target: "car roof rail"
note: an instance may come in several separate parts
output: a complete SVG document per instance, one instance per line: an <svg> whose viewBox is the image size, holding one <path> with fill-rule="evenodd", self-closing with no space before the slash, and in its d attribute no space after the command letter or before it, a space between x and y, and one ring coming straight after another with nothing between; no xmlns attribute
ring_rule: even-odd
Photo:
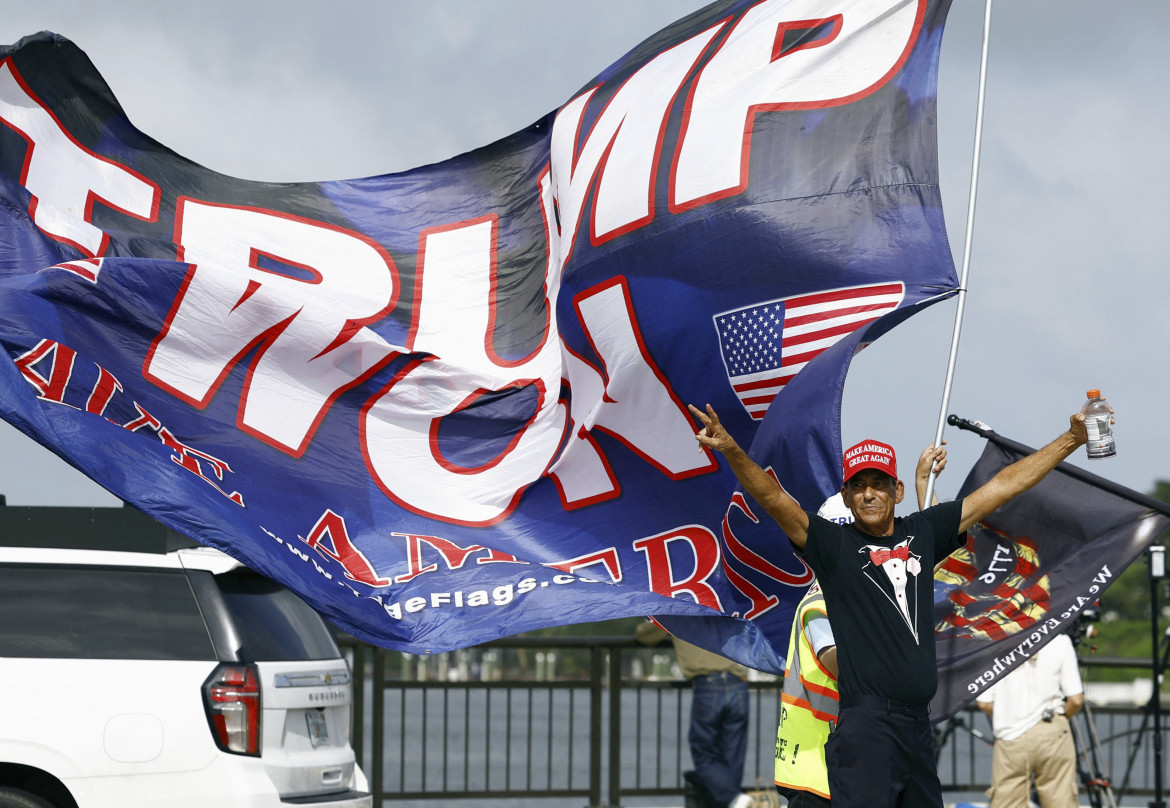
<svg viewBox="0 0 1170 808"><path fill-rule="evenodd" d="M175 550L202 546L193 540L169 528L127 503L122 507L12 506L0 503L0 546L96 550L165 554Z"/></svg>

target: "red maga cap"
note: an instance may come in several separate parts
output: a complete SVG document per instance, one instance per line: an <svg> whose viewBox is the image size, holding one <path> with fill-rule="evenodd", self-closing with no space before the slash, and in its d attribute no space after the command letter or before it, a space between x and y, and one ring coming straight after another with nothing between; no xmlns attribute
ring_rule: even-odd
<svg viewBox="0 0 1170 808"><path fill-rule="evenodd" d="M855 445L844 452L843 459L843 477L846 482L853 476L864 469L877 469L897 479L896 458L893 448L886 444L873 440L865 440Z"/></svg>

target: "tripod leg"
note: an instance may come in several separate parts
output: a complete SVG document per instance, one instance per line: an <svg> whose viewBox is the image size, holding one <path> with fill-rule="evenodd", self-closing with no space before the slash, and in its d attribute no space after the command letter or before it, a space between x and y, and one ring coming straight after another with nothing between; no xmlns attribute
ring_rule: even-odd
<svg viewBox="0 0 1170 808"><path fill-rule="evenodd" d="M1088 761L1085 741L1081 730L1075 718L1069 722L1072 732L1076 762L1076 773L1078 781L1085 791L1092 808L1106 808L1102 805L1100 793L1094 783L1094 778L1087 767Z"/></svg>
<svg viewBox="0 0 1170 808"><path fill-rule="evenodd" d="M1134 763L1140 750L1147 727L1152 706L1152 696L1151 702L1147 703L1146 710L1138 729L1131 749L1128 757L1124 776L1119 791L1120 794L1124 796L1127 792Z"/></svg>
<svg viewBox="0 0 1170 808"><path fill-rule="evenodd" d="M1160 698L1160 688L1157 681L1159 677L1156 671L1154 677L1155 682L1151 696L1145 706L1143 716L1127 761L1126 770L1118 794L1124 797L1127 793L1133 766L1139 751L1147 729L1150 717L1155 707L1155 699ZM1158 671L1166 671L1170 665L1170 627L1168 627L1163 635L1161 643L1162 651Z"/></svg>
<svg viewBox="0 0 1170 808"><path fill-rule="evenodd" d="M934 731L934 739L935 762L937 768L942 752L946 744L953 734L956 724L962 722L953 716L946 720L941 729L937 728Z"/></svg>
<svg viewBox="0 0 1170 808"><path fill-rule="evenodd" d="M1095 792L1101 808L1116 808L1116 801L1110 780L1101 763L1102 753L1098 735L1096 731L1095 721L1090 704L1086 701L1082 712L1082 717L1088 738L1087 748L1093 792Z"/></svg>

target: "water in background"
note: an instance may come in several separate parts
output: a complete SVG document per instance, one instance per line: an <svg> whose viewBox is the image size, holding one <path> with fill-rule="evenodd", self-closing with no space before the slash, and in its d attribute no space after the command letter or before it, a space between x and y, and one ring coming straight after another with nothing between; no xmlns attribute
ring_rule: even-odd
<svg viewBox="0 0 1170 808"><path fill-rule="evenodd" d="M586 790L589 786L589 693L580 688L534 683L531 687L389 690L385 707L384 784L387 794L408 791L477 790L572 788ZM678 790L682 772L691 767L686 741L691 693L676 682L653 688L630 688L622 692L621 805L672 808L682 805L681 793L633 797L626 790L647 789ZM948 805L963 803L986 806L986 798L977 785L989 782L991 764L990 721L978 711L960 714L939 759L939 772ZM778 689L755 690L744 785L771 786L772 760L778 711ZM1120 787L1143 715L1097 711L1094 721L1101 748L1095 767L1111 777L1115 789ZM466 798L455 795L438 798L386 801L395 808L540 806L550 808L585 808L588 797ZM1152 731L1147 731L1134 760L1129 784L1136 788L1152 788L1147 778L1152 772ZM607 754L608 692L602 700L603 759ZM1146 806L1150 797L1128 796L1119 801L1121 806ZM607 800L608 772L602 767L602 802ZM371 750L370 720L366 720L366 749ZM1083 716L1077 718L1083 738L1087 728ZM1087 793L1082 789L1081 804L1089 805ZM364 767L369 774L369 752Z"/></svg>

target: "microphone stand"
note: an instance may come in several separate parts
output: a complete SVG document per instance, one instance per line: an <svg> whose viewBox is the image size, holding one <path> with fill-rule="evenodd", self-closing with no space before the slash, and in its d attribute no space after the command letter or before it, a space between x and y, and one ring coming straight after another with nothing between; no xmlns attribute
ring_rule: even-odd
<svg viewBox="0 0 1170 808"><path fill-rule="evenodd" d="M1159 657L1158 650L1159 635L1158 620L1159 613L1157 591L1159 581L1166 577L1165 554L1165 547L1158 545L1152 545L1147 548L1151 591L1151 630L1153 642L1152 658L1153 674L1153 692L1151 698L1153 720L1154 754L1154 798L1149 804L1149 808L1165 808L1166 804L1163 798L1163 765L1161 723L1161 689L1163 673L1166 663L1166 654Z"/></svg>

